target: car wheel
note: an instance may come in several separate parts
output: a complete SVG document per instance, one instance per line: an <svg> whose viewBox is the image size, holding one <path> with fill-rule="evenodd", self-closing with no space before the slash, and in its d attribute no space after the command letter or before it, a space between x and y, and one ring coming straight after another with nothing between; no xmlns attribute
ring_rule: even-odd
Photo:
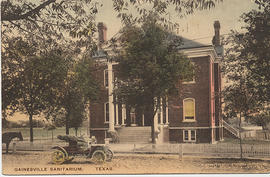
<svg viewBox="0 0 270 177"><path fill-rule="evenodd" d="M52 154L52 162L55 164L61 164L65 162L65 156L64 152L63 152L60 150L55 150Z"/></svg>
<svg viewBox="0 0 270 177"><path fill-rule="evenodd" d="M106 161L111 161L113 157L113 153L109 148L106 152Z"/></svg>
<svg viewBox="0 0 270 177"><path fill-rule="evenodd" d="M92 157L92 161L95 163L99 164L100 163L104 163L106 159L106 155L105 155L104 151L100 150L96 150L93 154Z"/></svg>

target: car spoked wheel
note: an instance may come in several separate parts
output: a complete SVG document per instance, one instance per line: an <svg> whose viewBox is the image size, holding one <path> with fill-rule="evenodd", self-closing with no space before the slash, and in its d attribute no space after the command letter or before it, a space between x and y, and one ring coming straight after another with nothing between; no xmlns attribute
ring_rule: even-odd
<svg viewBox="0 0 270 177"><path fill-rule="evenodd" d="M92 160L93 162L98 164L103 163L104 163L106 159L106 155L105 155L104 151L100 150L96 150L93 154L92 156Z"/></svg>
<svg viewBox="0 0 270 177"><path fill-rule="evenodd" d="M113 152L109 149L107 150L106 151L106 161L111 161L113 157Z"/></svg>
<svg viewBox="0 0 270 177"><path fill-rule="evenodd" d="M55 164L61 164L65 162L65 156L64 152L60 151L61 150L57 150L53 152L52 157L52 162Z"/></svg>

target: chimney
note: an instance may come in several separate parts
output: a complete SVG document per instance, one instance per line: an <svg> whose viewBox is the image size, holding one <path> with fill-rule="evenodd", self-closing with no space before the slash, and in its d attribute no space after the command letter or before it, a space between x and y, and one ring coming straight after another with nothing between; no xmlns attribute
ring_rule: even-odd
<svg viewBox="0 0 270 177"><path fill-rule="evenodd" d="M98 25L98 35L99 43L99 47L101 47L107 39L107 28L105 24L101 22L99 22Z"/></svg>
<svg viewBox="0 0 270 177"><path fill-rule="evenodd" d="M214 24L215 35L214 36L212 42L214 46L220 46L221 45L220 42L220 22L219 21L215 21Z"/></svg>

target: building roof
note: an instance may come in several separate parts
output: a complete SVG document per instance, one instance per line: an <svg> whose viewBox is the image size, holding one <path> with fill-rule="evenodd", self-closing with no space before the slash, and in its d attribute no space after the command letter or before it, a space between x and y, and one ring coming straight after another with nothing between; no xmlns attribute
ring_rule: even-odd
<svg viewBox="0 0 270 177"><path fill-rule="evenodd" d="M213 45L208 45L197 42L193 40L188 39L184 37L181 37L182 41L182 43L179 47L179 49L193 48L206 47L211 46Z"/></svg>
<svg viewBox="0 0 270 177"><path fill-rule="evenodd" d="M179 43L177 48L180 50L185 49L200 48L207 47L211 47L211 46L215 48L215 51L219 54L217 55L223 54L223 46L222 48L213 46L214 45L205 44L180 36L179 36L175 34L171 33L168 38L168 41L170 41L172 40L176 42L176 46L178 42ZM97 51L95 55L92 57L96 58L100 58L107 57L105 56L109 54L107 52L110 47L110 41L108 41L104 43L103 49ZM119 33L118 33L113 37L117 42L117 38L119 38Z"/></svg>

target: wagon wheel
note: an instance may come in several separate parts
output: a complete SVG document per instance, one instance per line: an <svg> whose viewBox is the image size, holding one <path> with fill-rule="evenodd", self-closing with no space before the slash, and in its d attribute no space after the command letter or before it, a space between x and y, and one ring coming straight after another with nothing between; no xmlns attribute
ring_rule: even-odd
<svg viewBox="0 0 270 177"><path fill-rule="evenodd" d="M52 154L52 162L56 164L61 164L65 162L65 156L64 152L63 152L60 150L55 150Z"/></svg>
<svg viewBox="0 0 270 177"><path fill-rule="evenodd" d="M96 163L104 163L106 159L106 155L105 155L104 151L100 150L96 150L93 154L92 157L92 161L94 161Z"/></svg>
<svg viewBox="0 0 270 177"><path fill-rule="evenodd" d="M106 152L106 161L111 161L113 157L113 152L109 149L107 149Z"/></svg>

